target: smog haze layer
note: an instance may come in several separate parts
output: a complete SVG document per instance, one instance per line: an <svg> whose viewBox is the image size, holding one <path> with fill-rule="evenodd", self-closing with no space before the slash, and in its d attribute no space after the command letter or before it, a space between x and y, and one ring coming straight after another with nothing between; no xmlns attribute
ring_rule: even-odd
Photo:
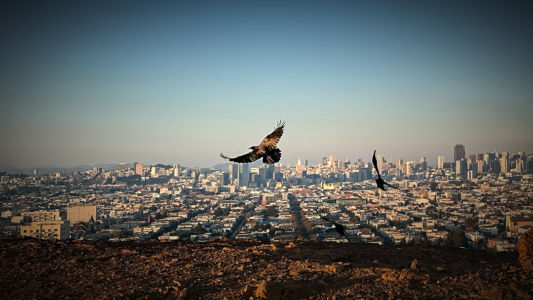
<svg viewBox="0 0 533 300"><path fill-rule="evenodd" d="M368 161L374 148L384 155L413 159L425 156L433 163L438 155L453 156L452 144L465 144L467 153L533 151L533 119L529 116L533 110L533 38L532 9L525 3L428 3L424 2L377 4L343 1L333 3L315 2L182 1L176 2L140 3L131 1L82 3L39 1L3 4L0 14L0 100L0 165L27 167L60 166L114 162L181 163L191 166L209 166L222 162L217 153L242 154L249 146L258 144L280 119L287 122L286 132L279 145L283 152L282 163L294 163L299 157L314 162L329 154Z"/></svg>

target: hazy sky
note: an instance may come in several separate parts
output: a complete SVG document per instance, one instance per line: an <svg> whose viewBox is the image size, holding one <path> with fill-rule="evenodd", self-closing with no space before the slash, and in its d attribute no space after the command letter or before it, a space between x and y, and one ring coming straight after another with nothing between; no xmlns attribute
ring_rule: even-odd
<svg viewBox="0 0 533 300"><path fill-rule="evenodd" d="M277 119L287 121L286 132L279 145L283 152L282 162L294 164L298 157L314 162L329 154L342 158L370 160L373 148L386 156L416 159L426 155L431 163L439 153L452 158L453 144L465 144L467 154L488 151L533 152L533 10L525 4L492 4L488 2L453 4L447 1L423 1L407 5L346 2L202 1L84 3L41 1L18 1L0 6L0 165L19 166L66 166L112 162L179 163L190 166L209 166L223 161L218 155L221 151L230 156L243 153L273 129Z"/></svg>

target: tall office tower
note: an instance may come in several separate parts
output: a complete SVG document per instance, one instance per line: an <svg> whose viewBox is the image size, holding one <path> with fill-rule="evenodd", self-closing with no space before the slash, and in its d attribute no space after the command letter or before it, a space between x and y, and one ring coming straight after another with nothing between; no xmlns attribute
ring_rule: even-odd
<svg viewBox="0 0 533 300"><path fill-rule="evenodd" d="M119 170L123 170L126 169L126 163L121 162L121 163L118 164L118 168Z"/></svg>
<svg viewBox="0 0 533 300"><path fill-rule="evenodd" d="M325 167L326 166L328 162L327 157L323 157L322 159L322 163Z"/></svg>
<svg viewBox="0 0 533 300"><path fill-rule="evenodd" d="M133 166L135 174L138 175L142 176L143 174L143 164L136 162L134 162Z"/></svg>
<svg viewBox="0 0 533 300"><path fill-rule="evenodd" d="M150 173L152 177L155 177L157 174L157 167L155 166L151 166L150 169Z"/></svg>
<svg viewBox="0 0 533 300"><path fill-rule="evenodd" d="M266 178L269 179L273 179L274 177L274 165L272 164L266 166Z"/></svg>
<svg viewBox="0 0 533 300"><path fill-rule="evenodd" d="M250 167L248 163L242 163L244 164L239 164L240 168L240 172L239 185L242 186L246 186L249 184L250 174Z"/></svg>
<svg viewBox="0 0 533 300"><path fill-rule="evenodd" d="M297 166L298 166L302 165L301 160L299 157L297 161Z"/></svg>
<svg viewBox="0 0 533 300"><path fill-rule="evenodd" d="M461 144L458 144L454 146L454 161L460 160L465 158L465 146Z"/></svg>
<svg viewBox="0 0 533 300"><path fill-rule="evenodd" d="M427 167L427 162L426 157L421 157L420 161L421 165L421 169L422 171L426 171Z"/></svg>
<svg viewBox="0 0 533 300"><path fill-rule="evenodd" d="M406 168L405 172L407 176L413 175L411 174L413 173L412 166L412 162L410 161L409 160L406 164Z"/></svg>
<svg viewBox="0 0 533 300"><path fill-rule="evenodd" d="M506 157L504 158L509 158L509 153L507 152L502 152L500 158Z"/></svg>
<svg viewBox="0 0 533 300"><path fill-rule="evenodd" d="M485 172L484 168L484 164L485 165L483 160L478 160L476 161L477 167L477 172L478 174L483 173Z"/></svg>
<svg viewBox="0 0 533 300"><path fill-rule="evenodd" d="M308 165L308 160L306 158L305 163L306 168Z"/></svg>
<svg viewBox="0 0 533 300"><path fill-rule="evenodd" d="M33 175L36 176L38 175L38 169L34 169L33 171Z"/></svg>
<svg viewBox="0 0 533 300"><path fill-rule="evenodd" d="M403 163L402 159L397 159L396 162L396 169L401 170L403 166L402 167Z"/></svg>
<svg viewBox="0 0 533 300"><path fill-rule="evenodd" d="M438 156L437 159L437 168L439 169L443 169L444 164L445 160L445 156Z"/></svg>
<svg viewBox="0 0 533 300"><path fill-rule="evenodd" d="M336 163L336 167L338 171L342 171L344 167L344 163L340 160L337 160Z"/></svg>
<svg viewBox="0 0 533 300"><path fill-rule="evenodd" d="M467 171L467 163L465 159L460 159L462 160L458 160L455 162L456 168L456 176L458 176L462 178L466 177Z"/></svg>
<svg viewBox="0 0 533 300"><path fill-rule="evenodd" d="M525 168L527 172L529 172L533 171L533 154L532 156L531 154L526 157L526 164Z"/></svg>
<svg viewBox="0 0 533 300"><path fill-rule="evenodd" d="M491 161L490 159L490 155L489 153L485 153L483 156L483 160L485 165L490 166Z"/></svg>
<svg viewBox="0 0 533 300"><path fill-rule="evenodd" d="M477 159L477 155L475 154L471 154L468 156L468 160L469 158L470 160L475 162Z"/></svg>
<svg viewBox="0 0 533 300"><path fill-rule="evenodd" d="M515 166L514 171L518 173L522 173L524 169L523 167L523 163L521 162L523 162L519 157L516 161L516 165Z"/></svg>
<svg viewBox="0 0 533 300"><path fill-rule="evenodd" d="M231 180L233 180L238 179L239 175L239 165L237 164L229 164L228 167L229 175Z"/></svg>
<svg viewBox="0 0 533 300"><path fill-rule="evenodd" d="M179 177L180 172L180 168L178 164L174 164L173 167L173 177Z"/></svg>
<svg viewBox="0 0 533 300"><path fill-rule="evenodd" d="M466 169L469 170L473 169L474 168L475 160L471 160L471 159L469 156L466 160ZM477 168L477 165L476 166Z"/></svg>
<svg viewBox="0 0 533 300"><path fill-rule="evenodd" d="M333 165L334 167L334 163L335 159L334 155L330 155L329 157L328 166L332 167Z"/></svg>
<svg viewBox="0 0 533 300"><path fill-rule="evenodd" d="M477 154L477 160L476 158L477 161L482 160L484 160L484 154Z"/></svg>
<svg viewBox="0 0 533 300"><path fill-rule="evenodd" d="M508 155L502 155L502 157L500 159L500 171L501 173L505 173L509 172L509 160L507 156Z"/></svg>
<svg viewBox="0 0 533 300"><path fill-rule="evenodd" d="M259 169L259 183L264 185L266 182L267 176L267 167L264 165L262 165Z"/></svg>

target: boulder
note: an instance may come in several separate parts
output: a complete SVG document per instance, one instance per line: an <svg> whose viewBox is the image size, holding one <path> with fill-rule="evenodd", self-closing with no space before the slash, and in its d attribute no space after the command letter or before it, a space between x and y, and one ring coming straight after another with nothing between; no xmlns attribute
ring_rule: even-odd
<svg viewBox="0 0 533 300"><path fill-rule="evenodd" d="M527 270L533 271L533 228L528 231L522 235L520 237L516 245L516 247L519 253L519 261L522 267Z"/></svg>

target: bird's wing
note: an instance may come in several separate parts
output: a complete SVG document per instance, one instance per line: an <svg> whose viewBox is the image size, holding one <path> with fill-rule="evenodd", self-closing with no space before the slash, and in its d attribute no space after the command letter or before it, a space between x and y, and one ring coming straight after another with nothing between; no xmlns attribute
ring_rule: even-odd
<svg viewBox="0 0 533 300"><path fill-rule="evenodd" d="M319 213L317 209L315 209L316 214L322 219L329 222L334 223L333 221L323 216Z"/></svg>
<svg viewBox="0 0 533 300"><path fill-rule="evenodd" d="M219 155L223 158L228 159L231 161L233 161L239 163L249 163L254 161L260 158L256 151L252 151L248 153L234 158L230 158L226 156L222 153Z"/></svg>
<svg viewBox="0 0 533 300"><path fill-rule="evenodd" d="M403 192L409 192L409 190L407 189L403 189L396 186L390 184L386 182L383 183L387 185L388 185L388 186Z"/></svg>
<svg viewBox="0 0 533 300"><path fill-rule="evenodd" d="M378 168L376 156L375 154L376 152L374 149L374 152L372 160L374 167L377 172L378 176L380 176L380 174Z"/></svg>
<svg viewBox="0 0 533 300"><path fill-rule="evenodd" d="M400 190L400 188L390 184L384 181L384 184L395 189Z"/></svg>
<svg viewBox="0 0 533 300"><path fill-rule="evenodd" d="M265 137L261 142L259 146L259 148L272 148L276 146L280 139L284 131L285 122L284 122L279 121L274 131Z"/></svg>
<svg viewBox="0 0 533 300"><path fill-rule="evenodd" d="M336 223L331 220L321 215L319 215L320 218L326 221L332 223Z"/></svg>

